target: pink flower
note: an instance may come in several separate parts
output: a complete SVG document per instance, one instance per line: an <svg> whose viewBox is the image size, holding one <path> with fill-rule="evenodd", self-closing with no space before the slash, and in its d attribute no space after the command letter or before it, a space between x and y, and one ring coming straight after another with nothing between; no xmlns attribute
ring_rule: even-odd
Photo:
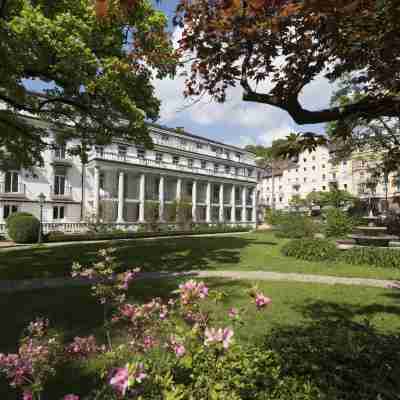
<svg viewBox="0 0 400 400"><path fill-rule="evenodd" d="M125 396L125 394L128 388L129 375L128 368L124 367L125 368L120 368L116 369L114 374L112 378L110 379L109 383L112 388L120 395Z"/></svg>
<svg viewBox="0 0 400 400"><path fill-rule="evenodd" d="M208 289L203 282L197 282L193 280L190 280L180 285L179 288L180 296L182 304L188 304L193 302L199 299L203 299L208 296Z"/></svg>
<svg viewBox="0 0 400 400"><path fill-rule="evenodd" d="M135 269L135 270L126 271L122 276L122 283L121 287L123 290L127 290L129 287L130 282L134 280L137 276L139 271L139 269Z"/></svg>
<svg viewBox="0 0 400 400"><path fill-rule="evenodd" d="M78 356L85 357L98 351L99 351L99 347L97 345L95 337L92 334L91 336L84 338L79 337L75 337L73 342L66 347L66 350L69 354Z"/></svg>
<svg viewBox="0 0 400 400"><path fill-rule="evenodd" d="M269 305L272 301L271 299L265 296L261 293L257 293L255 297L255 303L258 310L265 307Z"/></svg>
<svg viewBox="0 0 400 400"><path fill-rule="evenodd" d="M208 346L212 344L222 344L223 348L227 349L231 343L234 333L232 329L228 328L223 328L225 329L219 328L220 329L210 328L206 328L205 333L205 339L204 343L207 347Z"/></svg>
<svg viewBox="0 0 400 400"><path fill-rule="evenodd" d="M69 394L65 396L64 396L63 400L79 400L79 396L73 394Z"/></svg>
<svg viewBox="0 0 400 400"><path fill-rule="evenodd" d="M172 335L171 334L169 341L169 345L167 345L175 354L178 358L179 358L185 355L186 351L185 346L178 340L176 336Z"/></svg>
<svg viewBox="0 0 400 400"><path fill-rule="evenodd" d="M22 399L25 400L33 400L33 396L32 392L26 391L25 392L24 390Z"/></svg>
<svg viewBox="0 0 400 400"><path fill-rule="evenodd" d="M239 316L239 312L237 308L230 308L228 312L228 314L229 318L234 319L235 319Z"/></svg>

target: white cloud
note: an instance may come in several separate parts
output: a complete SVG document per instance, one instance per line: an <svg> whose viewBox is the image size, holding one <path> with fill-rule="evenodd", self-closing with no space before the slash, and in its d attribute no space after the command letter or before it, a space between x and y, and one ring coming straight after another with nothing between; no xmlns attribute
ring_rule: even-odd
<svg viewBox="0 0 400 400"><path fill-rule="evenodd" d="M256 103L242 102L242 87L230 88L227 93L227 101L222 104L211 101L207 96L192 104L183 96L185 77L178 76L174 79L156 80L155 85L157 94L162 101L160 122L170 126L176 126L178 120L180 126L183 122L187 131L192 131L196 127L196 133L210 137L215 135L216 126L224 131L218 134L218 138L230 144L242 145L259 143L269 145L273 140L287 136L289 133L300 129L286 112L274 107ZM300 97L301 102L306 108L314 109L327 106L332 92L332 86L325 78L320 78L308 85ZM173 35L174 42L176 45L181 35L182 29L176 28ZM260 90L270 86L269 82L264 82L259 88ZM209 134L212 130L213 135Z"/></svg>

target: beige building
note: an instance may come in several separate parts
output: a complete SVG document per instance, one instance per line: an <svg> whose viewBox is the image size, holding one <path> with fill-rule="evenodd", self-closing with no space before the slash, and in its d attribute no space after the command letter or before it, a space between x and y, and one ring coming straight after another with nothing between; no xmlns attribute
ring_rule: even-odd
<svg viewBox="0 0 400 400"><path fill-rule="evenodd" d="M313 191L329 191L333 185L341 190L345 190L358 197L365 198L371 196L365 185L377 160L372 153L355 153L347 160L335 163L330 150L327 146L319 146L314 152L305 151L296 158L289 161L280 161L266 168L258 184L259 204L264 207L271 207L283 210L290 208L290 201L293 196L298 195L303 198ZM387 184L389 204L395 205L400 196L400 183L396 173L389 177ZM386 199L386 183L382 180L377 186L374 197L380 200Z"/></svg>

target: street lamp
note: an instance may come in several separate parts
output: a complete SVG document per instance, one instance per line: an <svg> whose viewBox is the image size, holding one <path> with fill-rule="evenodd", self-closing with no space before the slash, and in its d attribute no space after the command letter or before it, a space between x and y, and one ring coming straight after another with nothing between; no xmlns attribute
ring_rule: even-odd
<svg viewBox="0 0 400 400"><path fill-rule="evenodd" d="M39 245L42 241L42 229L43 211L43 207L46 197L43 193L39 193L41 194L38 196L40 208L40 225L38 239L38 240Z"/></svg>

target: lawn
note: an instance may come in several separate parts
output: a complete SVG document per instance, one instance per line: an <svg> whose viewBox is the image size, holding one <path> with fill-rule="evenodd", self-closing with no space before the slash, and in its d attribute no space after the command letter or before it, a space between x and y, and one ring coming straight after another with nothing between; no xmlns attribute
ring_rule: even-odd
<svg viewBox="0 0 400 400"><path fill-rule="evenodd" d="M266 312L257 312L252 305L245 313L245 319L249 323L235 332L236 340L244 342L257 342L262 346L273 347L278 353L291 374L310 374L315 382L326 394L336 386L356 384L351 380L363 373L363 369L377 368L380 372L371 384L376 386L373 390L390 390L391 385L399 385L400 361L400 342L396 333L400 331L400 292L392 290L371 288L275 282L258 282L259 288L274 301ZM0 337L0 352L14 351L22 328L37 315L48 317L55 329L68 339L76 335L86 335L94 332L101 338L102 311L91 296L89 288L70 288L66 289L33 291L14 295L0 296L0 309L3 321ZM253 282L214 280L206 280L210 288L226 292L224 302L217 306L218 324L229 325L227 314L228 307L247 307L251 300L246 292ZM134 284L129 293L130 300L141 302L155 296L169 296L180 280L140 281ZM55 382L45 399L60 399L59 393L72 392L83 393L91 380L86 375L82 376L72 371L66 371L61 381ZM15 393L8 388L3 381L0 385L0 399L5 400L17 400ZM344 381L326 383L342 368L352 370ZM390 375L384 373L386 366L390 366Z"/></svg>
<svg viewBox="0 0 400 400"><path fill-rule="evenodd" d="M139 267L144 271L186 271L195 269L200 270L259 270L353 277L361 277L383 279L400 279L400 270L378 268L367 265L356 266L343 263L334 263L308 262L289 258L280 254L280 250L285 240L275 238L271 232L257 232L253 233L208 237L155 239L157 240L137 240L117 242L112 245L117 248L117 256L123 267ZM28 250L22 250L0 251L0 279L17 279L68 276L70 272L72 261L77 261L86 264L95 260L97 250L105 244L76 244L53 247L39 247Z"/></svg>

